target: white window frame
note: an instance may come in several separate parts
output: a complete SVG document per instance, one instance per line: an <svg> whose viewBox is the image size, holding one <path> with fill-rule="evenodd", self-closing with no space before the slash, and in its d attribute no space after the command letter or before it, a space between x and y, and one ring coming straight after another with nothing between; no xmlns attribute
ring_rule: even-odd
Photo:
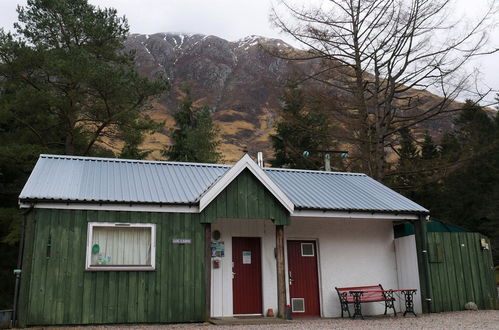
<svg viewBox="0 0 499 330"><path fill-rule="evenodd" d="M304 257L315 257L315 244L312 242L302 242L301 245L301 256ZM311 245L312 249L312 254L304 254L304 250L303 249L304 245Z"/></svg>
<svg viewBox="0 0 499 330"><path fill-rule="evenodd" d="M306 312L305 307L305 298L291 298L291 302L292 312L295 313L304 313ZM303 303L303 310L299 311L294 309L294 301L297 300L301 300Z"/></svg>
<svg viewBox="0 0 499 330"><path fill-rule="evenodd" d="M87 236L86 259L85 270L90 271L151 271L155 270L156 238L156 225L148 223L132 223L110 222L89 222L87 229ZM151 232L151 265L144 265L122 266L118 265L114 266L91 266L91 255L93 236L93 227L122 227L145 228L150 228Z"/></svg>

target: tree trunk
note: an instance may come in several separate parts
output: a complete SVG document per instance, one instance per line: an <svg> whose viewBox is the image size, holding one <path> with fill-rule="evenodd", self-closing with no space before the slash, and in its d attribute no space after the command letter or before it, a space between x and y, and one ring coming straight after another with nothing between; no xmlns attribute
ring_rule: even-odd
<svg viewBox="0 0 499 330"><path fill-rule="evenodd" d="M377 139L376 144L376 150L375 155L376 169L375 173L374 178L375 179L381 182L383 181L385 172L385 166L386 162L385 157L384 140L381 136Z"/></svg>
<svg viewBox="0 0 499 330"><path fill-rule="evenodd" d="M73 155L75 154L74 139L73 133L72 130L71 130L66 133L65 146L65 154L68 155Z"/></svg>

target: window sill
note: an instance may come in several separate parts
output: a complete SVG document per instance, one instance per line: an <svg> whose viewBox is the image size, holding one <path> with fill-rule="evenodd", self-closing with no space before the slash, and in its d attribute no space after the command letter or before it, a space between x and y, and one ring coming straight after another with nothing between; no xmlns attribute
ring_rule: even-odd
<svg viewBox="0 0 499 330"><path fill-rule="evenodd" d="M149 266L96 266L98 267L93 266L85 269L85 271L89 272L110 271L155 271L155 267Z"/></svg>

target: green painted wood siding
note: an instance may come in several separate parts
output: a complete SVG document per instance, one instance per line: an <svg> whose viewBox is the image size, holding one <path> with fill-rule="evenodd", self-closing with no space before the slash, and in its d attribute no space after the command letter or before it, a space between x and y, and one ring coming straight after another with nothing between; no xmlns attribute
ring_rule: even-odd
<svg viewBox="0 0 499 330"><path fill-rule="evenodd" d="M246 169L242 172L217 197L201 214L201 221L207 223L215 223L217 218L267 219L273 219L274 224L279 225L290 225L290 217L289 213L282 205L254 176L250 171Z"/></svg>
<svg viewBox="0 0 499 330"><path fill-rule="evenodd" d="M204 232L203 223L214 223L218 218L272 219L277 226L290 224L290 214L280 203L249 171L245 169L202 213L160 213L35 209L28 218L19 310L20 325L94 324L113 323L164 323L204 321ZM113 271L85 272L86 243L88 222L156 223L156 271ZM191 238L193 243L184 245L172 244L172 238ZM47 246L50 237L51 243L51 255L47 258Z"/></svg>
<svg viewBox="0 0 499 330"><path fill-rule="evenodd" d="M480 238L486 238L478 233L454 233L430 232L428 238L430 269L430 280L432 288L432 312L456 311L464 309L464 305L468 302L475 302L479 309L493 309L497 295L492 264L491 250L482 250L480 246Z"/></svg>
<svg viewBox="0 0 499 330"><path fill-rule="evenodd" d="M199 214L187 214L131 212L61 210L35 209L28 220L19 317L21 325L123 323L158 322L183 322L202 321L204 316L204 229L199 220ZM135 223L139 222L156 224L156 271L112 271L90 272L85 271L85 259L88 222L118 222ZM192 244L172 244L172 238L192 238ZM50 237L51 243L50 257L47 257L47 246Z"/></svg>

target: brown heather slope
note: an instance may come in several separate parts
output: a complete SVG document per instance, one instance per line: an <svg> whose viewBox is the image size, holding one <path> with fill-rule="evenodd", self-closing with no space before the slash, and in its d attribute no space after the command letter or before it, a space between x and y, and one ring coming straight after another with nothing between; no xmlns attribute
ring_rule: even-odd
<svg viewBox="0 0 499 330"><path fill-rule="evenodd" d="M285 51L298 51L281 40L252 36L233 42L214 36L167 33L158 33L150 35L131 34L126 42L127 47L136 51L136 67L139 73L151 77L158 75L167 76L172 85L172 91L162 99L154 103L152 109L147 112L154 120L167 122L166 128L162 131L146 138L144 148L154 150L150 158L161 158L159 150L169 143L168 130L174 125L171 115L182 95L181 88L188 85L192 96L198 105L208 105L220 130L222 143L221 148L226 162L231 163L242 157L244 147L253 155L260 151L264 152L265 160L273 156L269 136L273 131L279 105L279 98L282 94L287 78L310 70L311 62L289 61L274 57L267 52L260 46ZM428 122L414 130L419 137L428 130L437 138L444 132L452 128L452 120L440 117ZM425 91L417 91L427 103L434 101L439 97Z"/></svg>

